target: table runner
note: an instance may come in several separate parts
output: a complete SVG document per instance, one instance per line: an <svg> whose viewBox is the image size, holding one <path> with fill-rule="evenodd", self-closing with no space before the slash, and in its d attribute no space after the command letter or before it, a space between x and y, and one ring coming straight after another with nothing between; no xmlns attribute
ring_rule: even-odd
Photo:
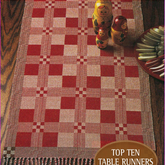
<svg viewBox="0 0 165 165"><path fill-rule="evenodd" d="M137 38L143 31L143 27L140 1L124 0L111 1L113 8L113 16L122 15L127 18L129 31L125 46L114 45L110 39L108 49L102 50L98 49L95 43L95 35L93 30L91 17L94 9L95 0L84 1L68 0L27 0L25 6L18 52L13 85L6 141L3 155L4 159L4 163L20 164L31 163L29 164L42 163L49 164L53 163L66 164L93 164L93 159L97 151L105 145L111 142L119 140L135 140L146 144L153 149L155 149L150 102L149 98L150 96L149 90L148 75L143 72L137 65L133 51L133 44Z"/></svg>

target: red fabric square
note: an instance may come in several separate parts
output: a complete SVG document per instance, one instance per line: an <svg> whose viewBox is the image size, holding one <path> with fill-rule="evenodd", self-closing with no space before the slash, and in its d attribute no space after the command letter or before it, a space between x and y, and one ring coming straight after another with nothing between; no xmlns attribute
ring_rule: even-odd
<svg viewBox="0 0 165 165"><path fill-rule="evenodd" d="M107 144L112 142L116 141L116 136L113 134L101 134L101 147L102 147Z"/></svg>
<svg viewBox="0 0 165 165"><path fill-rule="evenodd" d="M87 44L90 45L96 45L96 36L94 35L88 35Z"/></svg>
<svg viewBox="0 0 165 165"><path fill-rule="evenodd" d="M66 27L78 27L78 18L66 18Z"/></svg>
<svg viewBox="0 0 165 165"><path fill-rule="evenodd" d="M31 134L33 133L22 132L18 132L16 138L16 142L15 146L18 147L30 147L31 145Z"/></svg>
<svg viewBox="0 0 165 165"><path fill-rule="evenodd" d="M44 17L45 9L41 8L43 9L39 8L34 8L33 10L32 17Z"/></svg>
<svg viewBox="0 0 165 165"><path fill-rule="evenodd" d="M43 147L57 147L58 133L43 133Z"/></svg>
<svg viewBox="0 0 165 165"><path fill-rule="evenodd" d="M101 86L101 78L99 77L92 77L88 76L87 79L87 87L90 88L100 88Z"/></svg>
<svg viewBox="0 0 165 165"><path fill-rule="evenodd" d="M114 76L114 66L106 65L101 65L101 76Z"/></svg>
<svg viewBox="0 0 165 165"><path fill-rule="evenodd" d="M49 69L49 75L62 75L62 71L63 65L61 64L50 64Z"/></svg>
<svg viewBox="0 0 165 165"><path fill-rule="evenodd" d="M138 71L138 67L136 66L125 66L125 76L128 77L138 77L139 75Z"/></svg>
<svg viewBox="0 0 165 165"><path fill-rule="evenodd" d="M106 49L102 50L100 50L100 56L109 56L107 57L111 56L114 56L114 48L115 47L111 46L108 45Z"/></svg>
<svg viewBox="0 0 165 165"><path fill-rule="evenodd" d="M127 123L130 124L141 124L141 112L137 112L127 111Z"/></svg>
<svg viewBox="0 0 165 165"><path fill-rule="evenodd" d="M28 45L27 55L40 55L41 45Z"/></svg>
<svg viewBox="0 0 165 165"><path fill-rule="evenodd" d="M25 69L25 75L38 75L38 73L39 65L37 64L26 64Z"/></svg>
<svg viewBox="0 0 165 165"><path fill-rule="evenodd" d="M34 109L20 109L19 116L19 122L33 122L34 113Z"/></svg>
<svg viewBox="0 0 165 165"><path fill-rule="evenodd" d="M115 111L101 110L101 123L115 123Z"/></svg>
<svg viewBox="0 0 165 165"><path fill-rule="evenodd" d="M93 28L92 19L93 18L88 18L88 26L89 28Z"/></svg>
<svg viewBox="0 0 165 165"><path fill-rule="evenodd" d="M76 45L77 43L77 35L65 35L65 44Z"/></svg>
<svg viewBox="0 0 165 165"><path fill-rule="evenodd" d="M76 87L76 76L63 76L63 84L62 82L63 86L64 87Z"/></svg>
<svg viewBox="0 0 165 165"><path fill-rule="evenodd" d="M132 0L121 0L121 2L132 2Z"/></svg>
<svg viewBox="0 0 165 165"><path fill-rule="evenodd" d="M64 51L64 45L51 45L51 55L55 55L62 56Z"/></svg>
<svg viewBox="0 0 165 165"><path fill-rule="evenodd" d="M124 47L124 56L127 57L134 57L134 47Z"/></svg>
<svg viewBox="0 0 165 165"><path fill-rule="evenodd" d="M143 136L141 135L128 135L128 140L131 140L143 143Z"/></svg>
<svg viewBox="0 0 165 165"><path fill-rule="evenodd" d="M55 8L54 11L54 17L65 17L66 15L66 8Z"/></svg>
<svg viewBox="0 0 165 165"><path fill-rule="evenodd" d="M122 16L126 17L128 19L133 19L134 17L133 10L129 10L127 8L126 10L122 9Z"/></svg>
<svg viewBox="0 0 165 165"><path fill-rule="evenodd" d="M75 98L71 97L62 97L61 100L61 109L74 109L75 107Z"/></svg>
<svg viewBox="0 0 165 165"><path fill-rule="evenodd" d="M45 114L45 122L59 122L59 118L60 110L54 109L46 109Z"/></svg>
<svg viewBox="0 0 165 165"><path fill-rule="evenodd" d="M86 98L86 109L91 109L100 110L100 98Z"/></svg>

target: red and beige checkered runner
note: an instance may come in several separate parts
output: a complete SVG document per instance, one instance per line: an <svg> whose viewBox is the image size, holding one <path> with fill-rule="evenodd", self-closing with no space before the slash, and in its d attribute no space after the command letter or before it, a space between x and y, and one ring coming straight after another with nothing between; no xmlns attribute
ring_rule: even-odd
<svg viewBox="0 0 165 165"><path fill-rule="evenodd" d="M40 162L70 164L81 162L85 164L92 164L94 156L99 149L108 143L119 140L132 140L139 141L148 145L154 149L154 141L150 106L146 100L148 94L143 92L146 76L142 71L138 71L138 67L134 56L132 44L143 31L140 1L124 0L112 0L114 18L118 15L122 15L126 17L128 21L129 34L127 40L127 46L118 46L109 41L109 47L105 50L99 50L95 44L95 35L92 26L92 15L94 8L95 0L27 0L25 7L16 68L13 86L10 115L8 125L8 132L6 140L5 149L3 154L5 159L12 161L16 163L23 162ZM140 85L139 77L144 80ZM142 92L140 96L140 86Z"/></svg>

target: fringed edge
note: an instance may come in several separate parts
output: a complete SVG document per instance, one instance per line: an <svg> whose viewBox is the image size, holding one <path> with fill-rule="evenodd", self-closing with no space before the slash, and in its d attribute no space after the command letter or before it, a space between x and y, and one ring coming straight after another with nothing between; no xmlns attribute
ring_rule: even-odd
<svg viewBox="0 0 165 165"><path fill-rule="evenodd" d="M94 165L94 159L92 158L47 158L49 157L41 158L15 158L11 157L13 158L3 158L2 161L2 165Z"/></svg>

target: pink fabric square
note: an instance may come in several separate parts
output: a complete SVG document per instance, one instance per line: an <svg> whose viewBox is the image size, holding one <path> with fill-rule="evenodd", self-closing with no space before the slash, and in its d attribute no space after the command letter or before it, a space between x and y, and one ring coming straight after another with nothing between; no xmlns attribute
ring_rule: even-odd
<svg viewBox="0 0 165 165"><path fill-rule="evenodd" d="M45 122L59 122L59 120L60 110L56 109L46 109L45 114Z"/></svg>
<svg viewBox="0 0 165 165"><path fill-rule="evenodd" d="M100 98L86 98L86 109L89 109L100 110Z"/></svg>
<svg viewBox="0 0 165 165"><path fill-rule="evenodd" d="M49 75L62 75L62 71L63 65L61 64L50 64L49 69Z"/></svg>
<svg viewBox="0 0 165 165"><path fill-rule="evenodd" d="M20 109L19 116L19 122L33 122L34 113L34 109Z"/></svg>
<svg viewBox="0 0 165 165"><path fill-rule="evenodd" d="M74 109L75 107L75 98L73 97L62 97L61 100L61 109Z"/></svg>
<svg viewBox="0 0 165 165"><path fill-rule="evenodd" d="M45 133L44 131L43 136L43 145L42 143L43 147L57 147L58 133Z"/></svg>
<svg viewBox="0 0 165 165"><path fill-rule="evenodd" d="M26 132L17 132L16 141L15 146L18 147L30 147L31 145L31 137L32 133Z"/></svg>

